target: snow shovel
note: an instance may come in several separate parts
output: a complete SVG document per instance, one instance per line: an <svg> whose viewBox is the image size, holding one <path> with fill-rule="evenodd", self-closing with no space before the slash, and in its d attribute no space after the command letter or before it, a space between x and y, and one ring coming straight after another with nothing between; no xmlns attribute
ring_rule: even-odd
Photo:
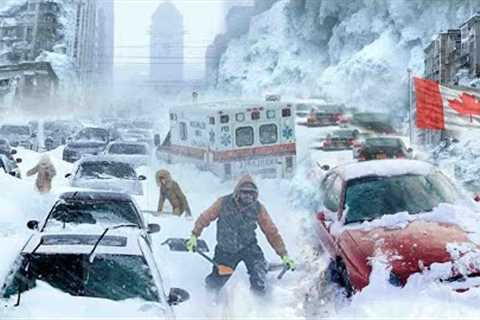
<svg viewBox="0 0 480 320"><path fill-rule="evenodd" d="M234 270L230 267L223 265L219 264L207 255L206 256L205 252L210 252L207 244L204 240L198 239L197 242L197 249L194 251L212 264L217 267L219 275L229 275L233 274ZM189 251L186 246L188 239L178 238L169 238L162 243L162 245L168 245L171 251L183 252L187 252Z"/></svg>

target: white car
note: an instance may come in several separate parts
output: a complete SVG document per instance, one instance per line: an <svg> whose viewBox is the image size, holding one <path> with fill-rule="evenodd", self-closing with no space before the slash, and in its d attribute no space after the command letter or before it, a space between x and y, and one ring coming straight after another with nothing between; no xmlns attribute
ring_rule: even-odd
<svg viewBox="0 0 480 320"><path fill-rule="evenodd" d="M113 158L117 159L122 162L126 162L135 168L142 166L148 165L151 157L150 145L140 142L133 142L119 141L110 143L105 149L104 154Z"/></svg>
<svg viewBox="0 0 480 320"><path fill-rule="evenodd" d="M174 319L175 315L172 306L188 300L189 296L187 291L177 288L171 288L169 295L165 293L163 281L151 248L144 235L144 231L139 230L136 225L123 224L107 228L98 232L74 233L34 233L27 241L5 279L1 279L0 299L3 305L2 318L18 318L20 314L25 316L26 312L35 317L83 318L86 314L90 318L118 317Z"/></svg>
<svg viewBox="0 0 480 320"><path fill-rule="evenodd" d="M89 156L81 159L77 162L72 172L64 176L70 179L70 185L73 187L122 192L134 195L143 195L143 190L141 181L146 180L146 176L138 176L134 168L127 163L119 161L114 158L103 156Z"/></svg>

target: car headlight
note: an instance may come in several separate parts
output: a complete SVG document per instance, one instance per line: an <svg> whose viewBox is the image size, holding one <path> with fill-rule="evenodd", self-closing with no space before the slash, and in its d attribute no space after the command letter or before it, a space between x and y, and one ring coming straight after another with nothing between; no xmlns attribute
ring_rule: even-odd
<svg viewBox="0 0 480 320"><path fill-rule="evenodd" d="M400 278L392 271L391 273L390 271L389 282L390 284L396 287L398 287L402 286L402 284Z"/></svg>

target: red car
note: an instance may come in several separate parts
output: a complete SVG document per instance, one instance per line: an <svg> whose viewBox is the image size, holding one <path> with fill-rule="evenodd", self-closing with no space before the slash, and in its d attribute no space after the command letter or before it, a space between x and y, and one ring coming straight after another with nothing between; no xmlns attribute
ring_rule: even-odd
<svg viewBox="0 0 480 320"><path fill-rule="evenodd" d="M426 162L410 160L374 160L343 165L328 171L322 180L323 200L324 209L316 214L316 230L323 248L330 257L329 274L332 280L344 286L348 295L360 290L369 284L369 277L372 269L368 259L381 252L387 256L391 265L390 284L403 287L410 275L429 268L432 263L454 262L447 249L447 243L473 243L469 240L468 233L456 224L440 223L414 215L429 212L441 204L452 204L461 201L474 208L473 200L465 199L447 177ZM403 228L387 228L379 219L387 215L391 215L408 211L409 219ZM480 275L477 271L467 275L460 275L452 270L451 275L441 281L451 282ZM364 221L372 221L370 225L376 222L378 227L365 227Z"/></svg>

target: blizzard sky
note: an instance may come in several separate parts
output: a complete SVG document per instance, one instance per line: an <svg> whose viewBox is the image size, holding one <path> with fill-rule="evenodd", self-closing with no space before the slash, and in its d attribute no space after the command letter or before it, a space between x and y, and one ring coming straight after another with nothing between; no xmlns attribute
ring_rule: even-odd
<svg viewBox="0 0 480 320"><path fill-rule="evenodd" d="M150 39L149 32L151 24L151 17L158 5L165 0L113 0L115 4L115 59L117 75L133 72L141 78L148 76L149 51ZM185 69L185 79L203 78L204 58L206 47L223 28L224 21L222 7L226 3L232 3L232 0L171 0L183 14L184 18L186 68Z"/></svg>

